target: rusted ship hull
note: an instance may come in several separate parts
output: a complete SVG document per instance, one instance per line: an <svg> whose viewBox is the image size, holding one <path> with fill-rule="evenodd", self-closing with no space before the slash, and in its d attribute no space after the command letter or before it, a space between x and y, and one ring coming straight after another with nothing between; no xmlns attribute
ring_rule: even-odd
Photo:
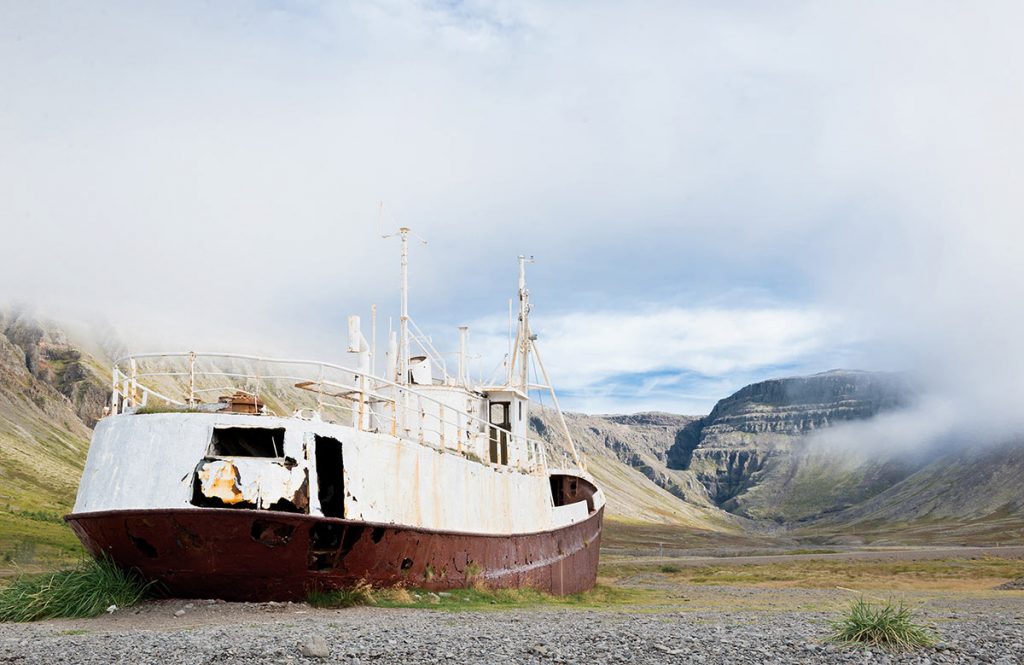
<svg viewBox="0 0 1024 665"><path fill-rule="evenodd" d="M363 581L379 586L403 585L434 590L464 587L479 579L493 587L532 587L558 595L582 592L592 587L596 580L603 513L603 506L582 521L551 531L506 536L446 532L288 513L229 509L171 509L125 510L70 514L66 519L93 556L104 554L123 567L138 569L146 578L158 581L165 592L172 596L247 601L272 600L303 600L311 590L346 588Z"/></svg>

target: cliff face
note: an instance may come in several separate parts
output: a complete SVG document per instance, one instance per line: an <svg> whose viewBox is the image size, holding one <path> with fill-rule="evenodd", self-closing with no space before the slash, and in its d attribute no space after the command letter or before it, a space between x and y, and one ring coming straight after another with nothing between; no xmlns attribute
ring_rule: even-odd
<svg viewBox="0 0 1024 665"><path fill-rule="evenodd" d="M867 419L883 411L908 405L914 392L905 378L895 374L843 371L833 371L806 377L778 379L750 385L717 403L710 415L690 423L680 431L666 458L670 468L690 471L703 484L712 500L727 509L746 516L784 520L798 519L838 509L872 495L913 472L914 464L901 460L862 459L844 452L816 450L807 435L846 421Z"/></svg>
<svg viewBox="0 0 1024 665"><path fill-rule="evenodd" d="M53 389L66 398L77 415L87 427L94 427L109 399L109 389L105 379L106 369L102 363L74 344L63 330L27 315L16 312L0 312L0 335L10 344L20 350L22 357L17 360L8 358L8 362L23 366L34 380Z"/></svg>
<svg viewBox="0 0 1024 665"><path fill-rule="evenodd" d="M677 524L712 530L736 528L738 520L710 502L703 485L688 471L669 469L667 465L668 450L674 443L678 432L693 421L694 417L662 413L644 413L629 415L592 415L565 413L567 425L577 448L585 456L590 471L602 486L608 499L609 513L615 516L646 521ZM549 410L533 409L530 419L531 430L539 437L551 443L550 449L561 450L565 448L565 438L555 414ZM559 462L549 459L552 466Z"/></svg>

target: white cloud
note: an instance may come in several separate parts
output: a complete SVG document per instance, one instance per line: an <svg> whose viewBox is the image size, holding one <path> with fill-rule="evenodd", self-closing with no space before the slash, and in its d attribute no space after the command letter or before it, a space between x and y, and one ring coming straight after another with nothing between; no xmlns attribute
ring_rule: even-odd
<svg viewBox="0 0 1024 665"><path fill-rule="evenodd" d="M139 340L159 336L170 346L257 346L266 352L334 350L347 311L396 302L395 246L377 240L376 201L432 241L413 253L414 314L423 321L482 318L507 284L502 266L521 251L541 256L533 281L546 296L542 334L549 363L579 388L631 369L679 367L721 380L709 392L755 377L743 369L783 364L826 370L854 338L864 351L857 364L915 370L949 404L1012 419L1024 354L1017 332L1024 327L1024 208L1018 194L1024 158L1019 112L1024 100L1022 5L846 2L759 4L479 2L459 3L54 3L34 1L0 3L0 259L0 301L19 300L74 314L100 314ZM788 306L775 314L757 298L730 301L734 292L757 293ZM625 339L640 339L643 352L623 348Z"/></svg>
<svg viewBox="0 0 1024 665"><path fill-rule="evenodd" d="M850 330L842 331L836 314L788 308L730 309L668 307L641 311L599 311L534 317L533 328L539 336L538 344L556 389L573 395L566 403L583 410L620 412L636 407L689 412L707 411L711 396L688 394L684 385L689 381L706 389L711 385L730 391L740 387L726 377L749 377L758 371L785 365L802 364L825 353L838 361L842 356L839 350L858 341ZM481 366L490 369L501 359L494 353L507 347L507 321L488 317L470 325L473 351L489 350ZM680 375L694 375L683 381Z"/></svg>

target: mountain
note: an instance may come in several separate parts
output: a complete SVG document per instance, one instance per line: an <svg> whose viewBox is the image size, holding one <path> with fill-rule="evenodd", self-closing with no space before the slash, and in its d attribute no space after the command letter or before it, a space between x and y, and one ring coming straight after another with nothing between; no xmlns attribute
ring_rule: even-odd
<svg viewBox="0 0 1024 665"><path fill-rule="evenodd" d="M916 471L920 463L894 454L867 458L852 451L835 450L823 445L813 434L841 423L869 419L880 413L908 406L913 401L914 389L906 378L899 374L836 370L811 376L777 379L751 384L717 403L709 415L688 424L678 435L666 458L669 469L689 471L705 488L712 502L738 515L781 522L797 520L845 508L877 494Z"/></svg>
<svg viewBox="0 0 1024 665"><path fill-rule="evenodd" d="M939 450L917 471L866 500L836 513L819 517L795 528L795 532L839 542L871 542L879 544L899 542L970 543L1020 543L1024 536L1024 442L1018 437L1001 443L979 440L948 450Z"/></svg>
<svg viewBox="0 0 1024 665"><path fill-rule="evenodd" d="M73 503L91 435L90 427L100 417L109 393L101 374L104 363L74 345L63 332L54 326L16 312L0 313L0 558L9 563L48 559L77 551L76 540L63 525L61 517Z"/></svg>

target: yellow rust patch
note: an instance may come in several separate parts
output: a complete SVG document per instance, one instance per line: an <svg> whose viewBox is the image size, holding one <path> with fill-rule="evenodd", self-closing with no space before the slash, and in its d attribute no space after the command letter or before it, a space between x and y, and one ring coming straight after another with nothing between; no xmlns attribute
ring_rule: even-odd
<svg viewBox="0 0 1024 665"><path fill-rule="evenodd" d="M199 477L204 495L211 498L217 498L227 504L236 504L245 500L238 483L238 470L233 464L226 462L206 464L199 471Z"/></svg>

